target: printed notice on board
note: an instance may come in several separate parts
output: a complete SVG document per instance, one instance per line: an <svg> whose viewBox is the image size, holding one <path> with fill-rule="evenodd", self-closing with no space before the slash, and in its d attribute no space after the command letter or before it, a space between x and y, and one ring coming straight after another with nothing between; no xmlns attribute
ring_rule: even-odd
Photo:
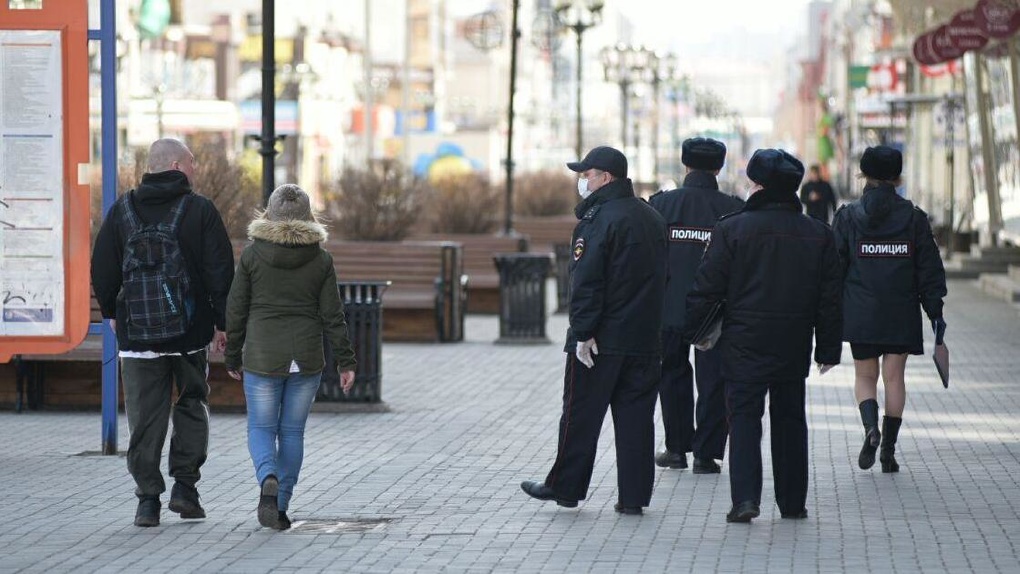
<svg viewBox="0 0 1020 574"><path fill-rule="evenodd" d="M61 40L59 31L20 31L0 30L0 336L55 336L64 334L64 210L63 115L61 61Z"/></svg>

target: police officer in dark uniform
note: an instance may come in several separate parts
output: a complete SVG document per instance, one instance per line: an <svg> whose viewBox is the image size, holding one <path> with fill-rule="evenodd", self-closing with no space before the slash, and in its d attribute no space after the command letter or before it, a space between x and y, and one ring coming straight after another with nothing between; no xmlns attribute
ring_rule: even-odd
<svg viewBox="0 0 1020 574"><path fill-rule="evenodd" d="M719 473L721 469L715 460L723 458L728 430L726 422L723 388L720 378L720 355L718 349L695 351L695 359L698 396L695 410L693 371L689 360L690 348L682 340L687 295L716 222L723 215L737 211L743 206L743 201L720 191L717 178L725 160L726 146L715 139L697 137L683 141L681 160L688 170L680 189L660 192L652 196L649 202L667 222L668 254L667 292L663 320L663 358L659 394L665 433L666 450L655 457L657 466L680 469L687 468L687 452L694 452L693 470L695 474Z"/></svg>
<svg viewBox="0 0 1020 574"><path fill-rule="evenodd" d="M812 334L815 340L815 360L823 373L840 361L842 324L840 263L830 227L803 214L796 192L805 171L801 162L781 149L757 150L748 163L747 174L756 187L741 211L724 217L717 223L689 296L684 333L691 339L717 302L723 301L722 335L716 344L720 349L730 431L729 459L732 507L727 516L727 522L748 522L759 515L762 484L761 435L766 393L769 397L775 499L783 518L804 518L808 481L808 447L805 408L805 382L811 362Z"/></svg>
<svg viewBox="0 0 1020 574"><path fill-rule="evenodd" d="M866 148L860 160L860 169L866 180L862 198L840 209L835 216L833 227L837 246L845 266L845 282L843 291L844 323L843 339L850 342L855 364L855 394L866 436L857 461L861 469L873 467L877 448L881 447L880 461L883 473L898 472L899 467L894 455L905 402L904 370L908 354L923 354L921 307L925 311L936 334L936 343L941 343L946 327L942 314L943 300L947 293L945 271L926 214L896 193L902 169L902 156L898 150L884 146ZM879 356L885 393L885 412L880 433L878 427L877 381L879 374Z"/></svg>
<svg viewBox="0 0 1020 574"><path fill-rule="evenodd" d="M619 499L614 509L623 514L640 514L650 501L654 475L654 409L660 372L660 328L666 276L666 245L664 220L643 200L635 196L631 181L627 177L627 160L620 151L602 145L591 150L582 161L567 163L570 169L579 173L578 190L583 199L574 211L579 221L572 236L571 291L563 403L556 459L544 482L526 481L520 486L528 495L541 500L555 500L560 506L573 507L586 497L594 465L599 434L608 407L612 408L616 440Z"/></svg>

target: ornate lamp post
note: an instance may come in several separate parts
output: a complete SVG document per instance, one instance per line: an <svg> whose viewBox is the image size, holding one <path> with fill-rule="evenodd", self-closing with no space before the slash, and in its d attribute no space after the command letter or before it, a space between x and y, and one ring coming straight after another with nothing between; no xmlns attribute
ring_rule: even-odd
<svg viewBox="0 0 1020 574"><path fill-rule="evenodd" d="M649 49L623 44L604 48L600 53L606 81L618 84L620 88L621 102L621 131L620 135L621 147L626 149L630 111L630 94L632 85L648 81L649 59L653 54Z"/></svg>
<svg viewBox="0 0 1020 574"><path fill-rule="evenodd" d="M576 112L576 157L582 157L583 147L582 100L583 61L582 38L584 32L601 22L602 12L604 5L604 0L561 0L556 2L554 8L556 16L562 26L573 31L576 37L577 55Z"/></svg>
<svg viewBox="0 0 1020 574"><path fill-rule="evenodd" d="M653 176L658 183L660 175L660 120L661 116L660 99L661 87L663 83L669 84L675 80L677 69L677 57L671 53L661 54L652 52L649 63L652 74L651 83L652 84L654 117L652 137L653 159Z"/></svg>

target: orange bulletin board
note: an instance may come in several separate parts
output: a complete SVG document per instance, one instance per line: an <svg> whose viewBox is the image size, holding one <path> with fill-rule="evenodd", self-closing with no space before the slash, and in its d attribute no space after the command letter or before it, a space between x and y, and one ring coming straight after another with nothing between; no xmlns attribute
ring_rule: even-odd
<svg viewBox="0 0 1020 574"><path fill-rule="evenodd" d="M85 338L89 321L90 190L88 183L89 144L88 127L88 0L0 0L0 362L7 362L14 354L57 354L73 349Z"/></svg>

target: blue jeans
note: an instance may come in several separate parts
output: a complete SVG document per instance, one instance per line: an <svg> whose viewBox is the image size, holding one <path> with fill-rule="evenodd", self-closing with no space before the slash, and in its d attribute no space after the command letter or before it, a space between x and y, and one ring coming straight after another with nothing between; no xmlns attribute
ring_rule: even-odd
<svg viewBox="0 0 1020 574"><path fill-rule="evenodd" d="M275 475L279 482L278 508L282 511L287 510L302 465L304 432L310 409L320 383L321 373L307 374L293 373L287 376L269 376L245 371L242 379L247 406L248 447L255 469L256 477L260 485L267 476Z"/></svg>

